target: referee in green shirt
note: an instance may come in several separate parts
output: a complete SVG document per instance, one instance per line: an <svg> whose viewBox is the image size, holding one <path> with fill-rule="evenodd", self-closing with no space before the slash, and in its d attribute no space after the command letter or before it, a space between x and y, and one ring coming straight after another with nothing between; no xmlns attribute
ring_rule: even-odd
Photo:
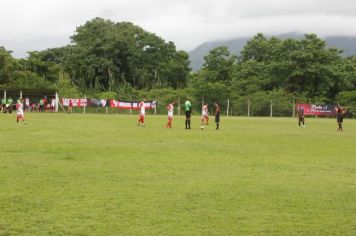
<svg viewBox="0 0 356 236"><path fill-rule="evenodd" d="M185 123L185 129L191 129L191 119L192 107L189 97L187 97L187 101L186 99L184 106L186 118Z"/></svg>

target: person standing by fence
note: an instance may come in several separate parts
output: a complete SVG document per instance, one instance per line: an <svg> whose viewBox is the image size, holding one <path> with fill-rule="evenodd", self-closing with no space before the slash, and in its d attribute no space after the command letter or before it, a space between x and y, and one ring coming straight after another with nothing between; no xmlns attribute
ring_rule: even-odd
<svg viewBox="0 0 356 236"><path fill-rule="evenodd" d="M73 111L73 104L74 106L73 101L72 99L69 99L68 106L68 113L72 113Z"/></svg>
<svg viewBox="0 0 356 236"><path fill-rule="evenodd" d="M39 102L40 104L40 112L44 112L44 101L42 97Z"/></svg>
<svg viewBox="0 0 356 236"><path fill-rule="evenodd" d="M5 112L6 108L6 102L7 102L5 98L4 97L1 101L1 111L4 112Z"/></svg>
<svg viewBox="0 0 356 236"><path fill-rule="evenodd" d="M27 97L26 96L25 103L25 110L26 112L30 110L30 99Z"/></svg>
<svg viewBox="0 0 356 236"><path fill-rule="evenodd" d="M6 109L5 112L12 113L13 105L13 99L10 97L7 101L6 105Z"/></svg>
<svg viewBox="0 0 356 236"><path fill-rule="evenodd" d="M110 104L110 100L108 99L106 99L105 108L105 113L108 114L109 114Z"/></svg>

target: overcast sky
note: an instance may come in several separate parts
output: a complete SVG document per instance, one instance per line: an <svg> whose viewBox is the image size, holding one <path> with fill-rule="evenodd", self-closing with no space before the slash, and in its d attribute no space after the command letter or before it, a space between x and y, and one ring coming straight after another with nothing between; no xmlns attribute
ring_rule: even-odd
<svg viewBox="0 0 356 236"><path fill-rule="evenodd" d="M64 46L70 43L69 37L74 34L76 27L95 17L100 17L112 20L116 22L129 21L142 27L146 30L154 33L168 41L173 41L179 49L190 51L203 42L219 39L229 39L235 37L250 36L260 32L267 34L275 34L293 32L299 32L306 33L313 32L322 37L332 35L351 35L356 36L356 0L124 0L0 0L0 46L5 46L6 49L14 51L13 55L17 57L26 57L26 51L41 50L55 47Z"/></svg>

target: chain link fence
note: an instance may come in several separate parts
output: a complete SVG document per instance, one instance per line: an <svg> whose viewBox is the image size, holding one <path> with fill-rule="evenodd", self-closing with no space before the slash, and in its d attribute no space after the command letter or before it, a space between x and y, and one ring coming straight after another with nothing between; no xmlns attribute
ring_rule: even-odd
<svg viewBox="0 0 356 236"><path fill-rule="evenodd" d="M221 100L217 103L221 106L221 116L236 116L255 117L259 116L264 117L295 117L295 101L291 97L281 96L272 99L261 96L255 96L250 98L244 97L232 99ZM167 105L174 102L174 115L184 115L184 103L188 97L192 103L193 115L201 115L202 105L206 102L208 102L210 116L214 114L214 102L204 100L204 98L197 98L193 96L188 96L191 91L186 91L183 93L178 93L174 91L159 90L158 94L153 95L149 92L141 94L134 94L125 96L125 101L140 101L145 98L147 100L156 101L157 105L155 109L151 109L147 110L147 114L152 115L167 115ZM53 98L57 96L56 90L0 90L0 100L4 97L11 97L15 99L20 98L25 98L29 97L34 102L44 97ZM92 106L88 101L88 106L84 107L74 107L72 112L79 113L115 114L130 115L137 115L137 111L133 110L113 108L108 105L102 106ZM61 105L61 98L60 94L58 98L59 102L58 112L65 112L68 110ZM354 115L352 109L348 108L349 112L345 116L352 118ZM85 94L82 98L86 98ZM87 98L91 100L95 98Z"/></svg>

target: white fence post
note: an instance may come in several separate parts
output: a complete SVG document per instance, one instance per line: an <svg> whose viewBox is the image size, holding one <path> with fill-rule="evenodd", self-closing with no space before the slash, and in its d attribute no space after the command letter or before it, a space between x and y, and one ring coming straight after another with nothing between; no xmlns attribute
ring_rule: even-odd
<svg viewBox="0 0 356 236"><path fill-rule="evenodd" d="M132 115L132 108L133 96L131 96L131 108L129 112L130 115Z"/></svg>
<svg viewBox="0 0 356 236"><path fill-rule="evenodd" d="M273 117L273 102L271 99L270 108L270 117Z"/></svg>
<svg viewBox="0 0 356 236"><path fill-rule="evenodd" d="M154 110L154 114L157 115L157 108L158 102L158 98L156 98L156 106Z"/></svg>
<svg viewBox="0 0 356 236"><path fill-rule="evenodd" d="M180 102L180 96L178 99L178 106L177 110L178 112L178 116L180 116L181 105Z"/></svg>
<svg viewBox="0 0 356 236"><path fill-rule="evenodd" d="M56 103L55 106L55 112L58 112L59 100L58 92L56 92L55 95L56 102L54 103Z"/></svg>
<svg viewBox="0 0 356 236"><path fill-rule="evenodd" d="M250 99L248 99L248 117L250 117Z"/></svg>
<svg viewBox="0 0 356 236"><path fill-rule="evenodd" d="M84 110L83 112L85 115L86 111L86 106L84 106ZM85 101L86 99L86 94L84 97Z"/></svg>
<svg viewBox="0 0 356 236"><path fill-rule="evenodd" d="M227 101L227 118L229 115L229 106L230 108L229 98Z"/></svg>

